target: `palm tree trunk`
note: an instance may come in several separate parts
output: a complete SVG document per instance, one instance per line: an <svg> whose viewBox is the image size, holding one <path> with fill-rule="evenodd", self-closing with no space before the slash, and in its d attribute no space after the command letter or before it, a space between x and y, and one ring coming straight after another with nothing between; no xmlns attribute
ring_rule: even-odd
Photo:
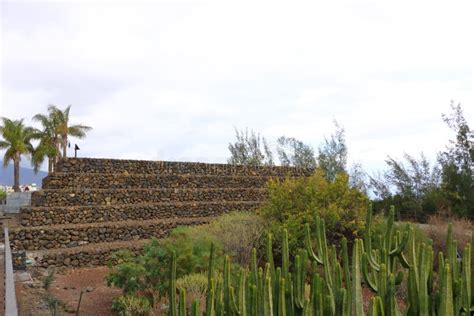
<svg viewBox="0 0 474 316"><path fill-rule="evenodd" d="M48 174L51 174L53 171L53 159L50 157L48 157Z"/></svg>
<svg viewBox="0 0 474 316"><path fill-rule="evenodd" d="M68 142L67 135L64 135L63 138L63 157L66 158L67 156L67 146Z"/></svg>
<svg viewBox="0 0 474 316"><path fill-rule="evenodd" d="M60 160L61 156L61 143L58 139L55 144L56 148L56 156L54 160L54 164L56 165L56 163Z"/></svg>
<svg viewBox="0 0 474 316"><path fill-rule="evenodd" d="M20 190L20 183L19 185L20 179L20 160L18 159L14 159L14 183L13 188L14 192L19 192Z"/></svg>

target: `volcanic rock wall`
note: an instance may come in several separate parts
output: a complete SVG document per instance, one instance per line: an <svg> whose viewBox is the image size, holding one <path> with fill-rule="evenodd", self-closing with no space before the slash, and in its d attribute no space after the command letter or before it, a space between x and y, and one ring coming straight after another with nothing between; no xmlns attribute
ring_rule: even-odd
<svg viewBox="0 0 474 316"><path fill-rule="evenodd" d="M167 236L172 229L180 225L194 225L209 222L213 217L235 210L252 210L259 206L266 196L265 183L271 178L308 176L312 171L288 167L253 167L218 164L78 158L67 158L59 163L55 172L43 179L43 190L32 193L32 206L22 208L20 216L20 227L11 229L10 236L14 250L25 250L36 259L36 263L44 267L53 266L105 265L111 253L119 249L129 249L136 252L152 238L161 238Z"/></svg>

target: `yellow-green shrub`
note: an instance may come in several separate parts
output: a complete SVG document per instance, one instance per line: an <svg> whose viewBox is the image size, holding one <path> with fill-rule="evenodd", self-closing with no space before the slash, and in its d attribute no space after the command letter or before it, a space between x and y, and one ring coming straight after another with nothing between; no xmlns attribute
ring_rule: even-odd
<svg viewBox="0 0 474 316"><path fill-rule="evenodd" d="M367 195L356 188L350 188L348 175L340 172L332 182L328 181L321 170L317 170L312 176L305 178L287 178L283 181L277 180L271 180L268 184L269 197L267 201L261 208L259 212L263 217L271 222L271 230L277 239L283 228L287 228L290 237L289 246L292 251L303 246L304 234L304 224L308 223L313 227L315 215L318 215L325 220L328 239L332 242L336 242L344 236L350 240L357 236L358 231L363 223L369 201Z"/></svg>
<svg viewBox="0 0 474 316"><path fill-rule="evenodd" d="M233 257L234 262L243 266L250 264L250 255L253 248L258 246L258 243L265 231L266 226L266 222L262 217L250 212L230 212L232 213L225 214L217 218L208 224L200 226L199 229L208 233L215 237L221 245L224 253Z"/></svg>

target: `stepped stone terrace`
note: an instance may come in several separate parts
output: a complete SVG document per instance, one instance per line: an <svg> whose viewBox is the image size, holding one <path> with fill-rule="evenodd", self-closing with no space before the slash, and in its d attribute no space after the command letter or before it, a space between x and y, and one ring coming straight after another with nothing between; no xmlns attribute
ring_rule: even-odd
<svg viewBox="0 0 474 316"><path fill-rule="evenodd" d="M253 167L237 165L182 162L125 160L80 158L66 158L59 162L55 172L43 179L43 190L33 193L31 206L21 208L19 226L11 229L10 237L14 251L26 250L28 256L36 258L36 264L43 267L54 266L72 267L106 265L111 253L120 249L127 249L138 253L150 239L166 237L173 228L182 225L196 225L206 223L216 216L235 210L255 210L266 198L265 185L270 178L297 177L309 176L313 171L291 167Z"/></svg>

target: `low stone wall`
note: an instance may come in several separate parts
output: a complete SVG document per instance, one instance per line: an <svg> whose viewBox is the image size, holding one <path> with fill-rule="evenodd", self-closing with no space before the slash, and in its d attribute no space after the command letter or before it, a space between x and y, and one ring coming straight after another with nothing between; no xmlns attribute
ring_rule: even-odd
<svg viewBox="0 0 474 316"><path fill-rule="evenodd" d="M63 227L59 226L44 226L28 228L22 228L12 229L10 233L12 242L11 246L13 250L41 250L46 249L75 247L91 243L96 243L120 241L132 241L142 239L149 239L153 237L160 238L167 236L172 229L181 225L195 225L209 222L212 218L193 218L189 219L166 221L158 221L156 220L146 221L123 222L103 224L84 224L70 225Z"/></svg>
<svg viewBox="0 0 474 316"><path fill-rule="evenodd" d="M20 211L21 207L25 206L29 206L31 203L32 192L13 192L7 194L5 205L3 205L2 210L5 213L20 213Z"/></svg>
<svg viewBox="0 0 474 316"><path fill-rule="evenodd" d="M266 196L267 192L263 189L229 189L225 188L219 189L177 189L142 189L116 190L112 189L54 190L44 190L35 192L32 196L32 206L63 206L86 205L110 205L125 204L152 203L172 201L180 202L185 201L262 201Z"/></svg>
<svg viewBox="0 0 474 316"><path fill-rule="evenodd" d="M250 166L223 164L215 164L191 162L150 161L107 159L83 158L68 158L60 161L56 168L56 172L65 173L93 173L110 174L126 172L130 174L161 174L165 173L172 174L200 174L215 175L270 176L306 176L311 174L313 170L292 167L272 166L274 167L260 166Z"/></svg>
<svg viewBox="0 0 474 316"><path fill-rule="evenodd" d="M63 267L67 268L80 267L85 267L104 266L114 262L111 257L116 251L125 249L133 253L138 256L143 253L143 244L141 240L133 243L129 243L120 247L115 247L111 248L107 247L103 247L96 249L91 249L75 251L70 251L66 250L59 252L53 250L47 253L35 256L33 256L36 262L35 265L46 268L51 267Z"/></svg>
<svg viewBox="0 0 474 316"><path fill-rule="evenodd" d="M153 204L112 205L108 206L77 206L65 207L61 206L53 207L36 207L24 208L20 217L20 222L23 227L35 226L65 224L78 223L95 223L117 221L180 218L186 218L216 216L233 211L248 211L256 209L261 203L240 201L241 202L169 202Z"/></svg>
<svg viewBox="0 0 474 316"><path fill-rule="evenodd" d="M152 188L249 188L260 188L265 186L270 177L250 176L227 176L205 175L178 175L164 174L160 175L148 174L104 174L90 173L86 174L80 173L56 173L43 178L43 188L52 189L75 188L96 188L109 189Z"/></svg>

